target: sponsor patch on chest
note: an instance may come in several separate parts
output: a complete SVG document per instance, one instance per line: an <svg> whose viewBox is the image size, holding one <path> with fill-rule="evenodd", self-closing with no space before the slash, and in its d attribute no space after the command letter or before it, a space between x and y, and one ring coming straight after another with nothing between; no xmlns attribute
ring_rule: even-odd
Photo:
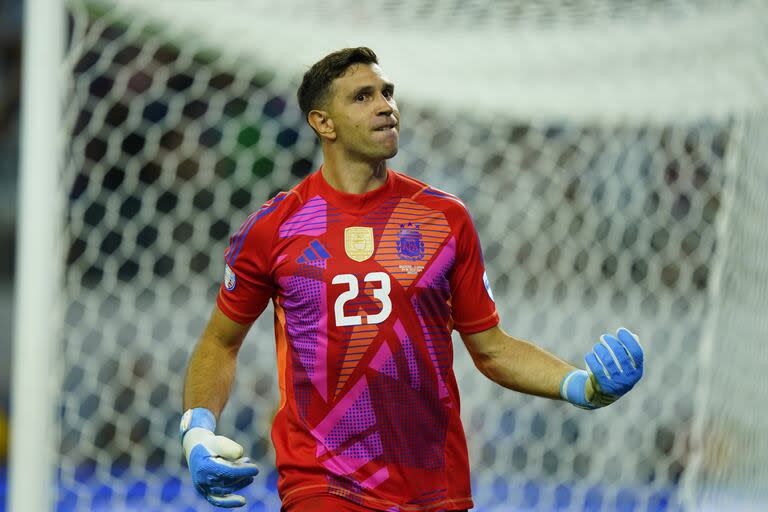
<svg viewBox="0 0 768 512"><path fill-rule="evenodd" d="M374 254L374 236L372 227L347 227L345 230L345 253L353 260L360 262L367 260Z"/></svg>

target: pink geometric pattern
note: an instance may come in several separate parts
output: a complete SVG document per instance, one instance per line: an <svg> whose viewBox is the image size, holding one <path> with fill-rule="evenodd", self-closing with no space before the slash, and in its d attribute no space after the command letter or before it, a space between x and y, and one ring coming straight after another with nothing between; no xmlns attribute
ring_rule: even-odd
<svg viewBox="0 0 768 512"><path fill-rule="evenodd" d="M445 358L443 357L445 341L441 336L433 334L438 326L428 322L428 316L423 305L423 301L417 296L413 296L411 300L422 328L429 355L434 367L438 382L439 397L442 399L448 396L448 390L442 375L442 367L441 363ZM440 351L438 355L438 345Z"/></svg>
<svg viewBox="0 0 768 512"><path fill-rule="evenodd" d="M451 237L421 276L417 284L417 287L426 288L449 289L449 283L447 279L447 273L453 265L455 260L456 248L456 243L455 238Z"/></svg>
<svg viewBox="0 0 768 512"><path fill-rule="evenodd" d="M394 329L400 341L406 359L409 372L410 382L413 389L420 389L420 378L414 348L400 320L397 320L394 325Z"/></svg>
<svg viewBox="0 0 768 512"><path fill-rule="evenodd" d="M438 324L445 324L448 320L449 312L446 306L450 293L450 288L447 275L455 260L456 244L455 240L452 236L434 259L430 266L425 270L417 283L417 291L411 300L420 322L429 354L436 371L438 382L439 397L442 399L448 396L448 389L444 382L443 373L451 363L451 342L450 335L446 334L444 329L440 329Z"/></svg>
<svg viewBox="0 0 768 512"><path fill-rule="evenodd" d="M387 468L383 467L367 479L361 483L361 486L368 489L372 489L375 488L389 478L389 473Z"/></svg>
<svg viewBox="0 0 768 512"><path fill-rule="evenodd" d="M322 282L298 276L279 279L280 284L286 291L283 307L285 312L288 333L293 341L292 346L311 381L323 399L327 401L327 370L326 366L327 344L326 285Z"/></svg>
<svg viewBox="0 0 768 512"><path fill-rule="evenodd" d="M279 237L285 238L297 235L318 236L324 234L327 228L327 204L325 200L319 196L315 196L304 204L301 208L281 225L279 229Z"/></svg>
<svg viewBox="0 0 768 512"><path fill-rule="evenodd" d="M313 435L318 442L317 453L318 457L330 450L335 450L353 436L365 431L376 423L376 419L371 400L366 379L362 377L341 400L312 431Z"/></svg>
<svg viewBox="0 0 768 512"><path fill-rule="evenodd" d="M395 379L398 378L397 368L391 351L385 340L376 355L371 361L369 365L371 369L376 370Z"/></svg>
<svg viewBox="0 0 768 512"><path fill-rule="evenodd" d="M382 454L383 450L381 440L378 433L373 433L361 441L355 443L345 450L340 454L325 460L321 462L325 467L335 474L340 476L352 474L366 464Z"/></svg>

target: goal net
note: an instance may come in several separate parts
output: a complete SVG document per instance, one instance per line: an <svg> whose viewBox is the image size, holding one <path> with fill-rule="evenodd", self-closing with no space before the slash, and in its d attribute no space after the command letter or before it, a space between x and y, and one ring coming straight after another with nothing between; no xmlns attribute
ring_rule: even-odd
<svg viewBox="0 0 768 512"><path fill-rule="evenodd" d="M62 232L64 287L55 291L64 316L57 353L56 510L208 510L192 489L178 439L183 374L188 357L211 309L223 272L223 253L229 236L250 212L318 167L322 155L294 100L298 80L309 65L330 51L347 46L371 46L395 84L402 114L401 150L390 166L462 197L475 219L503 327L578 365L600 334L624 325L639 333L647 353L646 376L628 398L595 413L501 389L480 375L457 339L455 364L470 452L477 511L537 510L646 511L768 507L768 410L764 407L768 284L766 86L768 76L766 7L759 1L630 0L465 1L391 0L382 2L104 1L68 0L69 28L63 67L63 149L59 175L66 213ZM266 311L244 343L232 397L220 421L220 432L243 443L262 471L248 491L249 510L279 510L270 423L278 402L271 312Z"/></svg>

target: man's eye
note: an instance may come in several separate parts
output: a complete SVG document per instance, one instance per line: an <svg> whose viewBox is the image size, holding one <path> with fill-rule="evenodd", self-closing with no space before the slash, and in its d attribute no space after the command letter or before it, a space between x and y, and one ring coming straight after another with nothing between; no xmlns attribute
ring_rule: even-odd
<svg viewBox="0 0 768 512"><path fill-rule="evenodd" d="M356 96L356 101L364 101L367 99L367 95L365 94L360 94Z"/></svg>

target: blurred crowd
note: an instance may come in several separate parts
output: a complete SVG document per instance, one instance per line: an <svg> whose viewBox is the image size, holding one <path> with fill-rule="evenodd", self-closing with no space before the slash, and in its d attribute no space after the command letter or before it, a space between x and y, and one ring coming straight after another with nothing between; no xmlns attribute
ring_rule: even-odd
<svg viewBox="0 0 768 512"><path fill-rule="evenodd" d="M15 249L16 197L19 153L19 118L21 59L22 0L0 0L0 466L5 464L8 433L7 420L10 380L11 334L13 284L13 260Z"/></svg>

